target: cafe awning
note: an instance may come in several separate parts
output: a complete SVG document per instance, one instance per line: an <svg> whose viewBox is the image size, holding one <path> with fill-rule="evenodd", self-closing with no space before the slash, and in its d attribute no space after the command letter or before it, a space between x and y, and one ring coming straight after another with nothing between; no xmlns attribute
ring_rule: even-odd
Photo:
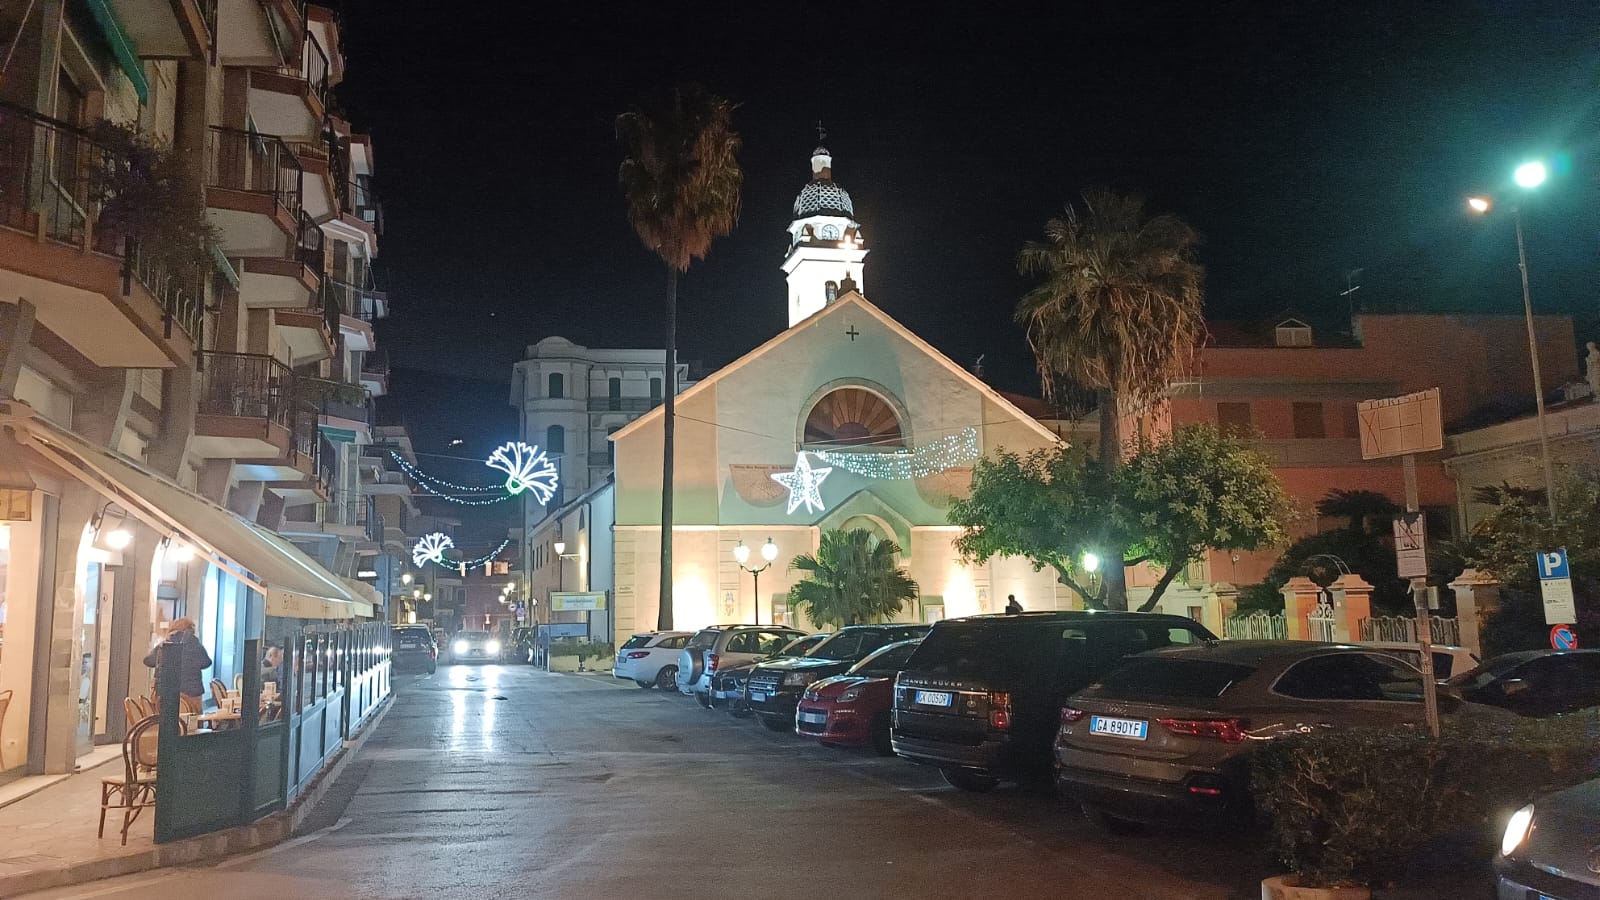
<svg viewBox="0 0 1600 900"><path fill-rule="evenodd" d="M297 618L342 619L373 616L373 605L349 589L342 580L280 536L180 486L126 458L99 447L35 415L25 403L0 401L0 424L9 425L17 432L18 440L157 531L174 535L266 597L266 615Z"/></svg>

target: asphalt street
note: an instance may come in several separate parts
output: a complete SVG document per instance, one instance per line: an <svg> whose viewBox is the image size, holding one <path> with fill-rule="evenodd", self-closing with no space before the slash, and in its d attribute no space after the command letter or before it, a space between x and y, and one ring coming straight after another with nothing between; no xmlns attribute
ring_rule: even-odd
<svg viewBox="0 0 1600 900"><path fill-rule="evenodd" d="M236 898L242 900L301 898L740 898L1157 898L1256 898L1271 861L1249 841L1199 833L1117 838L1103 834L1041 789L1004 789L988 795L964 794L944 785L937 772L865 752L826 748L697 706L691 699L592 676L550 675L524 667L448 666L431 675L400 675L395 703L297 838L270 850L209 865L167 870L34 895L44 898Z"/></svg>

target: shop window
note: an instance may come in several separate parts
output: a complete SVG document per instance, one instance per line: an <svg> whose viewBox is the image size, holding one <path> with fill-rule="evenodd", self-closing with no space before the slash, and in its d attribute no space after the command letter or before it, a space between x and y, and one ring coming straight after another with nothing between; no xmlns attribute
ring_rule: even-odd
<svg viewBox="0 0 1600 900"><path fill-rule="evenodd" d="M1322 402L1296 402L1292 404L1294 437L1301 439L1319 439L1326 437Z"/></svg>

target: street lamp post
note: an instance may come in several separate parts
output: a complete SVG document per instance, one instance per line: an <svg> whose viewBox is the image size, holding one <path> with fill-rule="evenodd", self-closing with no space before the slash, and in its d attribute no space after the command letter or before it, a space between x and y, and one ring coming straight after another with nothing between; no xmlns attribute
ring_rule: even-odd
<svg viewBox="0 0 1600 900"><path fill-rule="evenodd" d="M1514 204L1511 209L1514 222L1526 329L1529 346L1536 405L1536 416L1544 481L1548 510L1553 521L1556 515L1556 503L1552 461L1550 452L1543 385L1530 292L1526 251L1519 204ZM1515 169L1514 179L1520 187L1531 190L1542 184L1547 176L1546 166L1539 162L1528 162ZM1474 197L1468 199L1469 207L1479 214L1487 213L1493 204L1486 198Z"/></svg>
<svg viewBox="0 0 1600 900"><path fill-rule="evenodd" d="M753 575L754 607L755 620L753 624L759 625L759 578L760 574L770 567L778 554L778 548L769 538L761 549L761 554L766 563L760 567L752 568L746 565L749 558L749 548L740 541L733 550L733 554L740 568Z"/></svg>

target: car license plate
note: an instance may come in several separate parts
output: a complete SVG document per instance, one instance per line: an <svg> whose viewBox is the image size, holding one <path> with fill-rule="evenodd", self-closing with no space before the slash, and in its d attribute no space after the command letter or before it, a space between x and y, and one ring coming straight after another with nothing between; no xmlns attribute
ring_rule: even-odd
<svg viewBox="0 0 1600 900"><path fill-rule="evenodd" d="M944 692L917 690L914 695L914 702L921 705L944 706L951 706L953 698L951 692Z"/></svg>
<svg viewBox="0 0 1600 900"><path fill-rule="evenodd" d="M418 649L420 645L414 642L404 641L399 644L400 649Z"/></svg>
<svg viewBox="0 0 1600 900"><path fill-rule="evenodd" d="M1148 723L1141 720L1134 720L1096 716L1091 716L1090 733L1095 734L1137 740L1145 740L1147 736Z"/></svg>
<svg viewBox="0 0 1600 900"><path fill-rule="evenodd" d="M750 702L765 702L768 694L760 692L750 692Z"/></svg>
<svg viewBox="0 0 1600 900"><path fill-rule="evenodd" d="M825 713L801 712L799 716L800 721L812 724L825 724L827 720L827 716Z"/></svg>

